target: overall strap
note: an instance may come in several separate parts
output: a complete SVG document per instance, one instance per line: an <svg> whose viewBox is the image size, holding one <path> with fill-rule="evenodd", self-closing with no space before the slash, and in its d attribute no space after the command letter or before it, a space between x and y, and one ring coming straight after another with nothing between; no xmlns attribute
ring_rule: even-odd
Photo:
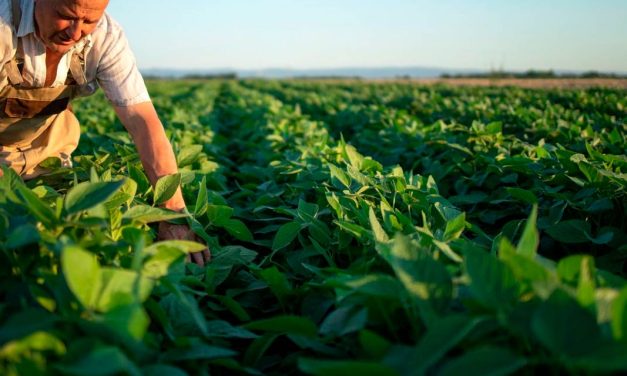
<svg viewBox="0 0 627 376"><path fill-rule="evenodd" d="M84 48L83 51L74 51L71 56L70 65L70 72L72 76L78 85L82 86L87 84L87 80L85 72L85 67Z"/></svg>
<svg viewBox="0 0 627 376"><path fill-rule="evenodd" d="M11 84L15 86L19 85L23 83L23 79L20 71L18 67L16 58L15 57L5 64L6 73L9 80ZM12 0L12 9L13 25L15 29L15 34L17 35L21 19L21 9L19 0Z"/></svg>

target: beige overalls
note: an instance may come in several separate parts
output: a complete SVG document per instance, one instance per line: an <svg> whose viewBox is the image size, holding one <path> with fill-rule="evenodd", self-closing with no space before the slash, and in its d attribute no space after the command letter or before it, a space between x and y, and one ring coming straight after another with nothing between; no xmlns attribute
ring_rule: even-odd
<svg viewBox="0 0 627 376"><path fill-rule="evenodd" d="M38 165L47 158L56 157L60 159L63 166L71 166L70 154L77 148L80 134L80 127L77 119L69 108L70 101L80 93L86 84L84 58L83 54L74 52L70 58L70 74L64 85L50 88L30 88L22 87L23 80L18 61L17 51L12 60L8 62L1 68L0 77L7 77L8 85L0 89L0 164L8 165L25 179L33 178L47 171ZM13 24L16 36L21 16L19 0L12 0ZM20 42L14 37L14 50L21 49Z"/></svg>

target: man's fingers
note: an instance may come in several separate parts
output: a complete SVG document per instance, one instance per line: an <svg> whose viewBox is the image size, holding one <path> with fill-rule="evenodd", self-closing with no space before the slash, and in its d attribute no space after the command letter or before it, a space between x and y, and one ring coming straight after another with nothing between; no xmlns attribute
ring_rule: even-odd
<svg viewBox="0 0 627 376"><path fill-rule="evenodd" d="M196 241L202 243L202 240L195 235L187 225L175 225L165 222L161 222L159 225L158 240L177 239L182 239ZM211 254L208 248L205 248L204 250L186 255L186 262L193 262L202 267L211 260Z"/></svg>
<svg viewBox="0 0 627 376"><path fill-rule="evenodd" d="M200 266L204 266L204 262L202 253L198 252L192 254L192 258L194 262L195 263Z"/></svg>

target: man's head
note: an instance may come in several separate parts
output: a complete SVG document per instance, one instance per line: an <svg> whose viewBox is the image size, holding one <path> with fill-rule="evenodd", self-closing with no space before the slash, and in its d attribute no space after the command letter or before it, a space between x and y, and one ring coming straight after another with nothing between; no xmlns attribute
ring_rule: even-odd
<svg viewBox="0 0 627 376"><path fill-rule="evenodd" d="M35 0L35 14L36 32L45 45L47 49L59 53L65 53L75 44L87 35L91 34L95 29L105 10L108 4L109 0Z"/></svg>

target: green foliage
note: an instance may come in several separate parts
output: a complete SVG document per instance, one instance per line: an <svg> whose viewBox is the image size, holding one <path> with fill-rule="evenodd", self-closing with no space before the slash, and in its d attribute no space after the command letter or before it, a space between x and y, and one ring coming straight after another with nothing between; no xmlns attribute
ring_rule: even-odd
<svg viewBox="0 0 627 376"><path fill-rule="evenodd" d="M169 175L161 177L157 182L155 186L154 193L154 204L161 204L171 198L175 193L179 187L181 182L181 174L177 173L178 174Z"/></svg>
<svg viewBox="0 0 627 376"><path fill-rule="evenodd" d="M0 183L0 374L173 374L370 374L385 375L554 373L559 374L618 374L627 371L626 210L625 91L605 89L546 91L511 88L456 88L407 84L291 81L169 81L150 83L151 95L175 150L180 173L161 178L152 188L129 138L102 95L79 101L75 109L85 130L71 170L46 161L53 173L25 183L6 167ZM185 262L186 254L203 250L205 245L189 241L156 241L158 221L186 222L211 249L212 261L203 268ZM189 208L182 214L159 208L180 187Z"/></svg>

